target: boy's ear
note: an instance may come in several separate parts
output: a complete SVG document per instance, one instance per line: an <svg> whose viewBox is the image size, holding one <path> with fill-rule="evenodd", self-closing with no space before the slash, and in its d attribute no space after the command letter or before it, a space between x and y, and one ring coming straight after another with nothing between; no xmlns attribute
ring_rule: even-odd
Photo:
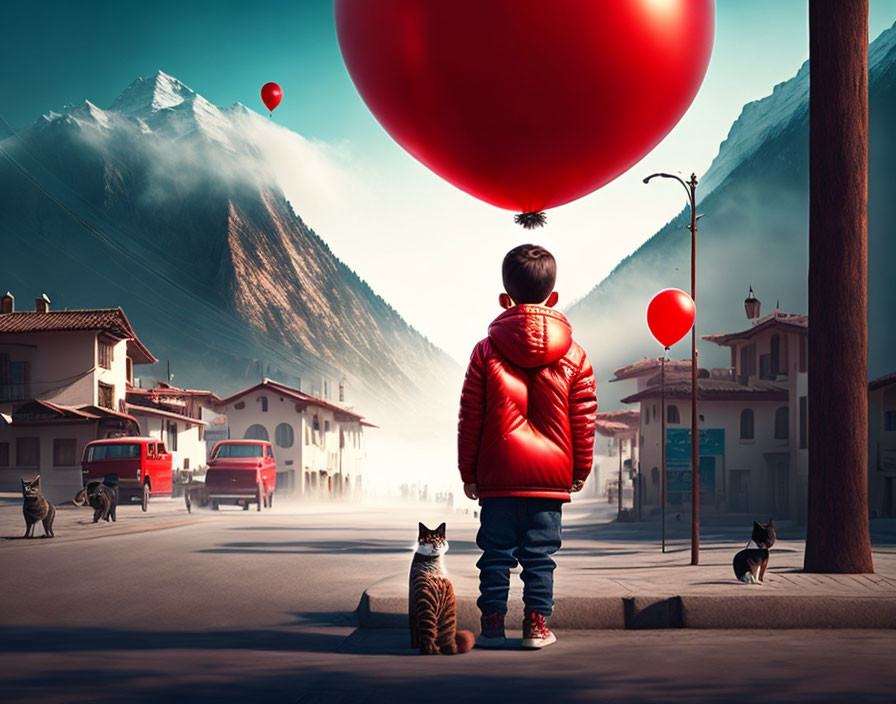
<svg viewBox="0 0 896 704"><path fill-rule="evenodd" d="M545 302L544 305L547 307L554 307L557 303L559 298L557 292L553 291Z"/></svg>
<svg viewBox="0 0 896 704"><path fill-rule="evenodd" d="M505 309L510 309L514 305L512 300L510 296L506 293L501 293L498 298L500 306Z"/></svg>

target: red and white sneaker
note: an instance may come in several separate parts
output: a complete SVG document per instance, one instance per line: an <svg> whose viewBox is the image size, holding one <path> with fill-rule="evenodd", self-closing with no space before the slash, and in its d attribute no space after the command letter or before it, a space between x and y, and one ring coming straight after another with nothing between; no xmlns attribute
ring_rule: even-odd
<svg viewBox="0 0 896 704"><path fill-rule="evenodd" d="M481 617L481 632L476 641L475 645L479 648L503 648L506 644L506 639L504 625L504 613L494 612L489 614L483 614Z"/></svg>
<svg viewBox="0 0 896 704"><path fill-rule="evenodd" d="M547 646L556 642L557 638L547 627L544 616L536 612L527 612L523 622L523 635L521 647L527 649L538 649Z"/></svg>

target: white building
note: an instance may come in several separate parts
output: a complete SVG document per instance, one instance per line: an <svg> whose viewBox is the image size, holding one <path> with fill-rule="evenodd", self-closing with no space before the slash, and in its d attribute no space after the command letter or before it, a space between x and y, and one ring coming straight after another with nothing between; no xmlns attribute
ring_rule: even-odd
<svg viewBox="0 0 896 704"><path fill-rule="evenodd" d="M20 491L20 478L31 479L40 474L42 491L53 502L60 503L71 499L82 485L80 462L84 445L94 439L140 433L137 421L126 412L126 396L135 365L151 364L157 361L139 340L121 309L50 311L47 296L36 299L34 311L15 311L15 298L9 292L0 299L0 488L7 491Z"/></svg>
<svg viewBox="0 0 896 704"><path fill-rule="evenodd" d="M700 434L700 466L701 510L737 512L805 522L808 468L806 437L806 344L808 328L807 317L776 311L759 319L757 302L751 295L752 325L736 333L705 335L703 339L731 348L731 368L698 371L698 427ZM665 387L667 442L667 504L685 508L690 505L690 460L691 394L690 361L667 362ZM659 360L644 360L617 371L617 378L638 378L638 391L621 401L640 404L640 471L644 488L642 499L644 507L660 504L662 396Z"/></svg>
<svg viewBox="0 0 896 704"><path fill-rule="evenodd" d="M869 509L871 517L891 517L896 515L896 372L872 381L869 385L869 458L868 469Z"/></svg>
<svg viewBox="0 0 896 704"><path fill-rule="evenodd" d="M230 439L258 439L272 442L278 467L277 490L304 495L340 495L358 491L361 486L365 453L363 427L375 427L357 413L266 378L263 382L222 400L218 411L226 414Z"/></svg>
<svg viewBox="0 0 896 704"><path fill-rule="evenodd" d="M177 388L163 382L158 382L156 387L149 389L132 387L128 389L126 411L140 423L140 435L157 438L165 443L168 450L172 455L172 467L175 474L175 482L186 475L203 474L207 466L207 452L205 436L206 421L202 418L204 410L214 408L222 401L212 392Z"/></svg>

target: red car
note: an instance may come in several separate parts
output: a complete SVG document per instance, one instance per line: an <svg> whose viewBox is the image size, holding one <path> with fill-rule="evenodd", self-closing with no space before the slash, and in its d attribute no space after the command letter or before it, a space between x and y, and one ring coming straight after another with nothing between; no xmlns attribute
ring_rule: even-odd
<svg viewBox="0 0 896 704"><path fill-rule="evenodd" d="M121 437L90 442L85 447L82 459L82 474L84 487L91 480L102 481L106 474L117 474L119 481L119 501L140 500L144 511L147 509L150 496L170 496L172 492L172 455L167 452L164 442L150 437Z"/></svg>
<svg viewBox="0 0 896 704"><path fill-rule="evenodd" d="M206 490L213 509L218 510L220 503L231 503L242 506L247 511L250 503L256 503L258 512L264 506L271 507L276 480L276 462L271 444L267 442L254 440L228 440L217 443L214 447L208 462L208 469L206 475Z"/></svg>

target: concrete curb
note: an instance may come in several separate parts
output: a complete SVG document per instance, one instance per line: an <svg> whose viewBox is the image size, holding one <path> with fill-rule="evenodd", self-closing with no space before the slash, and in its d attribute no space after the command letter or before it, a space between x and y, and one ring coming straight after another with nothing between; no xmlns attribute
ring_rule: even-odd
<svg viewBox="0 0 896 704"><path fill-rule="evenodd" d="M755 594L724 596L712 595L556 597L551 626L558 629L584 629L588 630L682 628L707 629L802 629L857 628L896 629L896 595L875 597ZM363 593L356 612L361 628L407 628L407 598L377 591L375 586ZM458 627L479 632L479 614L473 597L458 596ZM522 622L522 604L510 603L506 621L512 631Z"/></svg>

